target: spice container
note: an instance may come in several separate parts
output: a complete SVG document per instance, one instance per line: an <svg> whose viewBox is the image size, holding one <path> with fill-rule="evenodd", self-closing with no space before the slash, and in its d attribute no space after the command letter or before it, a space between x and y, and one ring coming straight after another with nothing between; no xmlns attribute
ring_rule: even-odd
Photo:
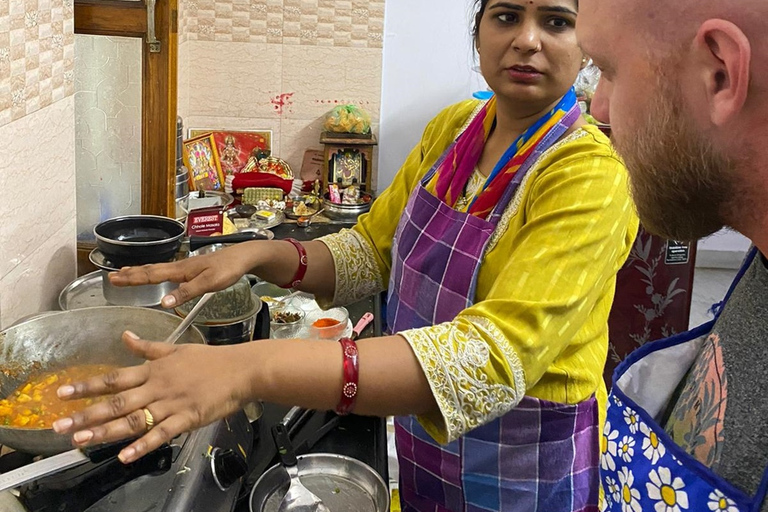
<svg viewBox="0 0 768 512"><path fill-rule="evenodd" d="M295 307L287 306L281 306L270 310L270 329L271 337L280 338L294 338L298 336L303 324L305 314L303 310Z"/></svg>
<svg viewBox="0 0 768 512"><path fill-rule="evenodd" d="M346 308L339 307L326 310L316 310L309 313L305 316L305 325L308 331L310 338L317 339L339 339L347 329L349 321L349 314Z"/></svg>

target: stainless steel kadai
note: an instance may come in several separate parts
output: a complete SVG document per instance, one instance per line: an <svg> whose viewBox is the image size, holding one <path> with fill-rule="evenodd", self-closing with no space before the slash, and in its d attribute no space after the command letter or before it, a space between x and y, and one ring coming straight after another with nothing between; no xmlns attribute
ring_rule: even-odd
<svg viewBox="0 0 768 512"><path fill-rule="evenodd" d="M122 333L129 329L146 339L163 339L181 323L181 319L169 313L145 308L105 306L44 314L13 326L0 333L0 397L8 396L35 371L54 371L75 365L90 364L112 364L121 366L140 365L144 361L130 353L121 340ZM72 449L70 437L57 434L51 429L28 429L5 426L0 426L0 444L28 453L43 455L51 455ZM204 338L198 329L190 329L180 338L179 343L205 343Z"/></svg>

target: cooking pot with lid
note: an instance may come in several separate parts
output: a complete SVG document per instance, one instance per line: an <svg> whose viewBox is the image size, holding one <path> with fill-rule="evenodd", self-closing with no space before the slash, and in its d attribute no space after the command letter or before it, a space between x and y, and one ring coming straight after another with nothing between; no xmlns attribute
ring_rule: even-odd
<svg viewBox="0 0 768 512"><path fill-rule="evenodd" d="M267 232L257 231L212 237L185 237L185 225L177 220L166 217L149 215L132 215L109 219L95 226L94 231L98 248L114 268L172 261L184 242L187 243L189 252L211 244L238 243L248 241L269 239Z"/></svg>

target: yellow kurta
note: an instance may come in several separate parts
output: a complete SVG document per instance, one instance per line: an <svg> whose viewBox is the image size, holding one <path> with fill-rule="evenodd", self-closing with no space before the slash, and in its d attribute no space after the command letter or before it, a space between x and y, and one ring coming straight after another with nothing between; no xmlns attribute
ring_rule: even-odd
<svg viewBox="0 0 768 512"><path fill-rule="evenodd" d="M398 333L407 338L423 368L440 409L440 416L418 418L427 431L439 442L450 442L472 429L493 420L514 408L524 395L572 405L597 394L603 413L606 395L602 374L608 347L608 320L618 272L630 252L639 224L629 195L627 171L606 138L595 126L585 126L566 137L542 155L522 183L492 237L480 267L474 304L448 323ZM337 270L335 304L349 303L385 289L389 279L392 242L400 216L413 189L478 110L478 101L466 101L447 108L428 124L420 144L411 153L394 180L354 228L321 239L332 252Z"/></svg>

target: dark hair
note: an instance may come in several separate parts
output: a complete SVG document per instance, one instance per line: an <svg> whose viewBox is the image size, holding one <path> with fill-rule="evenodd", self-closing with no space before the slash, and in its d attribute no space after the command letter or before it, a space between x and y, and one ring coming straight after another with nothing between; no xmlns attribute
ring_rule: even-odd
<svg viewBox="0 0 768 512"><path fill-rule="evenodd" d="M476 0L477 9L477 13L475 17L475 21L473 29L472 34L475 39L478 37L480 24L485 11L488 4L489 0Z"/></svg>
<svg viewBox="0 0 768 512"><path fill-rule="evenodd" d="M476 0L477 9L477 13L475 16L475 21L472 33L473 37L477 39L479 33L479 29L481 21L487 6L490 0ZM578 9L579 0L575 0L577 8Z"/></svg>

